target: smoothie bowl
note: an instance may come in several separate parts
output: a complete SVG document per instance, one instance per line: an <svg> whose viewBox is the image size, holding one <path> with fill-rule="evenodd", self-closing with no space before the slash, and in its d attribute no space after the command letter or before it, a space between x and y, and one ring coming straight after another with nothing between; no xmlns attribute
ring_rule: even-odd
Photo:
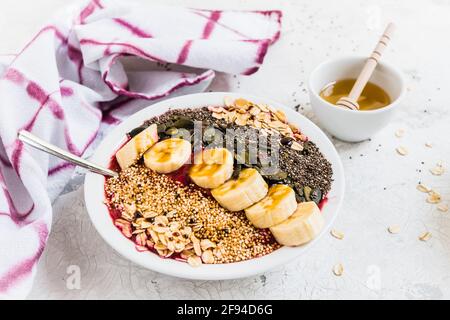
<svg viewBox="0 0 450 320"><path fill-rule="evenodd" d="M85 181L85 199L88 212L94 225L106 242L126 258L151 270L178 277L207 280L233 279L254 275L283 264L302 254L328 230L336 216L343 200L344 188L343 170L338 154L326 136L311 122L296 112L277 103L249 95L225 93L203 93L174 98L153 105L133 115L112 131L100 145L93 156L92 161L118 171L120 176L108 178L89 172Z"/></svg>

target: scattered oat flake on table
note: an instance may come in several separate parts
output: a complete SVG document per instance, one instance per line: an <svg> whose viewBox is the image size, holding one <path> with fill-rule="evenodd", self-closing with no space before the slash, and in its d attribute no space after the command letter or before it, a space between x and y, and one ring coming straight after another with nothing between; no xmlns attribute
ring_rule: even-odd
<svg viewBox="0 0 450 320"><path fill-rule="evenodd" d="M399 138L402 137L403 137L403 136L405 132L403 129L400 129L395 132L395 136Z"/></svg>
<svg viewBox="0 0 450 320"><path fill-rule="evenodd" d="M432 190L431 189L424 185L420 183L419 183L416 188L418 190L421 192L428 193Z"/></svg>
<svg viewBox="0 0 450 320"><path fill-rule="evenodd" d="M335 229L332 229L331 232L330 232L333 237L340 240L344 239L344 234L342 232Z"/></svg>
<svg viewBox="0 0 450 320"><path fill-rule="evenodd" d="M425 145L426 147L431 148L433 147L432 143L428 142L426 142Z"/></svg>
<svg viewBox="0 0 450 320"><path fill-rule="evenodd" d="M445 171L444 166L443 168L442 164L438 163L434 168L430 169L430 172L434 175L438 176L442 175Z"/></svg>
<svg viewBox="0 0 450 320"><path fill-rule="evenodd" d="M406 148L402 147L397 147L399 148L396 148L397 153L400 155L404 156L408 154L408 152Z"/></svg>
<svg viewBox="0 0 450 320"><path fill-rule="evenodd" d="M334 266L332 271L335 276L342 276L344 271L344 268L342 264L340 263Z"/></svg>
<svg viewBox="0 0 450 320"><path fill-rule="evenodd" d="M424 241L428 241L432 236L433 235L429 232L425 232L419 236L419 240Z"/></svg>
<svg viewBox="0 0 450 320"><path fill-rule="evenodd" d="M447 212L448 210L448 205L446 204L439 204L437 207L438 210L442 212Z"/></svg>
<svg viewBox="0 0 450 320"><path fill-rule="evenodd" d="M389 233L393 234L397 234L399 233L401 229L400 226L396 225L391 225L393 226L389 226L388 229Z"/></svg>
<svg viewBox="0 0 450 320"><path fill-rule="evenodd" d="M437 203L441 202L441 196L438 192L431 190L429 193L429 195L426 201L429 203L433 204L437 204Z"/></svg>

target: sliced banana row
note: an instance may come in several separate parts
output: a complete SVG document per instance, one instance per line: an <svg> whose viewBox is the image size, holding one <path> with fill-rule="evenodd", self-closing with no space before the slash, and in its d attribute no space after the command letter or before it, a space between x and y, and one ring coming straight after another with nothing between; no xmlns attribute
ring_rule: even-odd
<svg viewBox="0 0 450 320"><path fill-rule="evenodd" d="M224 148L216 148L214 149L206 149L194 156L194 163L189 171L189 176L194 183L203 188L212 189L211 193L221 206L231 211L239 211L244 210L247 217L252 224L259 228L269 228L278 243L288 246L297 246L309 242L319 234L323 227L324 221L320 210L314 202L306 202L297 204L294 190L288 186L279 184L269 187L257 170L250 168L242 170L237 178L229 180L233 173L233 157L230 151ZM128 166L136 161L144 150L144 162L147 167L159 173L168 173L178 170L191 158L191 143L185 140L176 138L164 140L154 144L157 140L151 130L139 134L120 150L116 156L120 165ZM149 150L145 152L145 148Z"/></svg>

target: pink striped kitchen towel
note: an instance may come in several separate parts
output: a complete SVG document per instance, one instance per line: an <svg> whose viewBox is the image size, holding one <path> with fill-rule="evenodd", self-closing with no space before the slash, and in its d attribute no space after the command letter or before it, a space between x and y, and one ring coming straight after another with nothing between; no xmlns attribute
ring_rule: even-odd
<svg viewBox="0 0 450 320"><path fill-rule="evenodd" d="M170 7L151 7L107 0L95 0L63 11L50 23L40 30L28 44L16 55L0 56L0 298L24 298L30 290L37 263L45 247L52 221L52 203L72 175L73 166L23 145L16 138L18 130L25 129L80 156L93 141L101 125L111 125L153 100L173 95L205 90L215 76L215 71L237 74L250 75L258 70L270 45L280 36L281 11L216 11ZM132 68L136 62L147 61L141 68ZM184 69L176 71L176 65L182 65Z"/></svg>

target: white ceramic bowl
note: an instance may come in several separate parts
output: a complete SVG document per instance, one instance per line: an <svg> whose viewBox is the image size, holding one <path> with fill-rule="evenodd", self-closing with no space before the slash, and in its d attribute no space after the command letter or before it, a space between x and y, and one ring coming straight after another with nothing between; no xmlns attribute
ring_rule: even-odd
<svg viewBox="0 0 450 320"><path fill-rule="evenodd" d="M405 82L401 72L396 68L382 61L377 66L370 80L385 90L391 98L391 104L383 108L369 111L355 111L344 108L337 107L326 101L319 96L320 91L328 84L334 81L343 79L356 78L361 70L367 58L354 56L350 56L329 60L316 67L311 74L309 80L309 90L311 106L319 121L321 126L334 136L342 140L352 142L356 142L365 140L371 137L388 123L401 101L405 91Z"/></svg>
<svg viewBox="0 0 450 320"><path fill-rule="evenodd" d="M223 105L224 97L227 96L235 98L241 97L257 103L267 103L285 112L290 122L298 125L301 130L315 142L327 159L331 162L333 170L333 182L331 191L328 195L328 200L322 211L326 221L325 227L320 235L313 241L306 245L298 247L284 247L266 256L242 262L228 264L204 265L194 268L185 263L170 259L163 259L151 252L138 252L133 242L124 237L120 231L114 226L104 201L104 186L105 178L99 174L87 173L85 180L85 198L87 210L94 225L100 234L115 250L128 259L142 266L155 271L173 276L192 279L213 280L241 278L258 274L285 263L303 254L329 229L337 215L344 197L344 181L343 168L339 157L331 142L319 128L300 114L278 103L265 99L243 94L221 93L201 93L178 97L160 102L150 106L131 116L107 135L95 152L91 160L101 165L107 166L111 158L124 140L127 132L140 125L146 120L175 108L199 107L211 105Z"/></svg>

